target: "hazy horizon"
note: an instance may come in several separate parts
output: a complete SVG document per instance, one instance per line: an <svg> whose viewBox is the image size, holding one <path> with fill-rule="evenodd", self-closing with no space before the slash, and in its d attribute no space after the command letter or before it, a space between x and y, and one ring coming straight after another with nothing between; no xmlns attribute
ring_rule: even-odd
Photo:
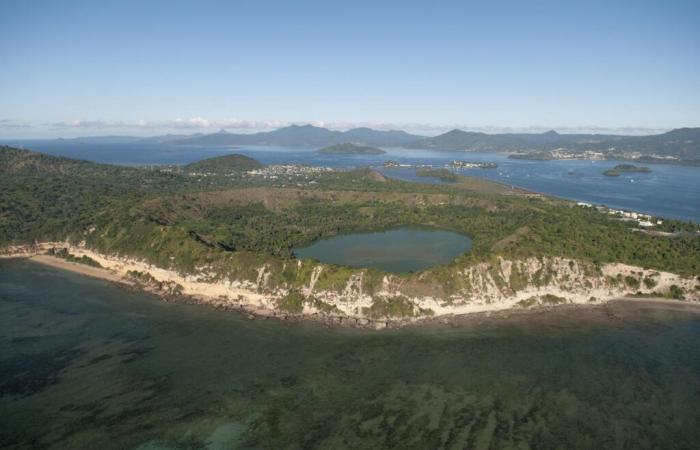
<svg viewBox="0 0 700 450"><path fill-rule="evenodd" d="M431 6L420 2L274 2L265 4L242 2L122 2L109 4L72 1L47 1L37 5L30 2L3 2L0 7L0 138L47 138L110 135L150 136L171 133L215 132L222 127L232 132L266 131L295 123L309 123L337 130L363 126L381 129L399 129L431 137L454 128L490 132L538 132L554 129L561 133L651 134L700 124L700 3L676 0L662 4L629 1L568 4L554 1L488 4L450 1Z"/></svg>
<svg viewBox="0 0 700 450"><path fill-rule="evenodd" d="M22 127L27 133L17 133L13 136L0 135L0 139L6 141L71 139L105 137L134 137L147 138L168 135L181 135L186 136L224 132L235 134L252 134L272 131L292 126L303 126L307 125L342 132L357 128L368 128L385 131L403 131L420 136L433 137L454 130L460 130L468 132L482 132L488 134L537 134L554 131L560 134L588 134L634 136L641 136L661 134L677 128L661 128L627 127L611 128L591 126L573 127L556 127L541 126L519 127L495 126L475 127L457 124L445 125L419 124L397 124L373 123L341 124L316 122L281 122L271 125L256 127L248 126L244 127L228 126L224 123L213 121L202 127L133 126L119 126L113 127L102 124L63 126L57 127L64 133L50 129L37 132L37 128L26 125ZM0 121L0 131L2 128L2 121Z"/></svg>

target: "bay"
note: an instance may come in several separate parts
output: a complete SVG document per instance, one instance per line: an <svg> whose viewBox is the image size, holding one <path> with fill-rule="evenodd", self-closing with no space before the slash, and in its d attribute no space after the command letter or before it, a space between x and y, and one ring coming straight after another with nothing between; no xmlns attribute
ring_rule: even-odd
<svg viewBox="0 0 700 450"><path fill-rule="evenodd" d="M646 164L653 169L651 174L624 174L619 177L606 177L601 173L621 163L620 161L592 161L574 160L540 161L513 160L502 154L471 152L449 152L395 148L385 148L385 155L327 155L315 153L315 149L301 148L246 146L235 148L181 146L170 144L148 143L98 144L51 140L13 141L7 143L51 154L105 163L127 165L182 165L198 160L230 153L240 153L254 158L265 164L304 164L343 168L371 166L390 176L409 181L434 182L438 181L416 176L414 169L385 169L381 166L387 159L406 164L428 164L442 166L454 160L485 162L495 162L500 166L496 169L466 169L457 171L466 175L481 177L509 185L563 198L651 214L657 216L696 222L700 223L700 167Z"/></svg>

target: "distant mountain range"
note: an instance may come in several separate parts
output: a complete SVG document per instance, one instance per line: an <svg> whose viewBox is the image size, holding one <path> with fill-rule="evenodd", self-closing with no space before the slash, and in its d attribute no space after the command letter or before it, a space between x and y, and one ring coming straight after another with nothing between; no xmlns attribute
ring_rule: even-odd
<svg viewBox="0 0 700 450"><path fill-rule="evenodd" d="M220 146L243 145L259 145L305 147L321 147L350 142L357 144L373 146L395 147L400 146L422 139L422 136L414 135L401 131L384 131L367 128L357 128L346 131L336 131L310 125L298 126L294 125L268 132L262 132L251 134L236 134L222 131L213 134L201 135L170 141L178 144L189 145L209 145Z"/></svg>
<svg viewBox="0 0 700 450"><path fill-rule="evenodd" d="M317 153L326 154L353 155L358 155L385 154L385 151L375 147L359 145L351 143L344 143L342 144L337 144L323 148L317 151Z"/></svg>
<svg viewBox="0 0 700 450"><path fill-rule="evenodd" d="M647 155L674 156L681 158L700 158L700 128L681 128L657 135L637 136L586 134L560 134L554 131L536 134L491 134L454 130L435 137L427 138L409 144L413 148L451 150L508 152L528 152L557 150L613 152L618 153L632 153L636 152Z"/></svg>
<svg viewBox="0 0 700 450"><path fill-rule="evenodd" d="M294 125L272 131L249 134L239 134L222 131L210 134L176 135L157 136L148 138L115 136L77 138L70 141L81 143L117 143L150 142L169 143L177 145L218 146L258 145L319 148L346 143L376 147L398 147L437 150L528 153L562 151L580 155L584 152L596 152L609 159L639 159L645 162L662 162L692 164L700 165L700 128L683 128L656 135L636 136L589 134L560 134L556 132L493 134L455 130L433 137L420 136L397 130L386 131L367 128L357 128L346 131L336 131L310 125Z"/></svg>

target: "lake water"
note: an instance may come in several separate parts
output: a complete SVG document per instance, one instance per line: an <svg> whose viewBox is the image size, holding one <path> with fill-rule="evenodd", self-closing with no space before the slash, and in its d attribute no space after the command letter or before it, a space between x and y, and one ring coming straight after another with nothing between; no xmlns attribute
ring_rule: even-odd
<svg viewBox="0 0 700 450"><path fill-rule="evenodd" d="M23 141L8 143L52 154L108 163L128 165L183 164L232 152L245 154L267 164L295 163L336 167L374 166L390 176L411 181L436 182L416 175L414 170L385 170L380 167L387 160L395 160L402 163L443 165L455 159L498 163L499 169L470 169L459 171L466 175L476 176L534 191L569 199L648 213L659 216L700 222L700 167L690 167L650 164L653 172L649 174L624 174L619 177L605 177L602 172L620 163L615 161L534 161L512 160L501 154L452 152L388 148L385 155L327 155L315 153L313 149L250 146L231 149L178 146L167 144L80 144L62 141Z"/></svg>
<svg viewBox="0 0 700 450"><path fill-rule="evenodd" d="M417 271L452 261L455 257L468 251L471 247L471 240L467 237L450 231L436 230L398 229L381 232L346 234L320 240L306 247L293 250L297 258L313 258L322 262L357 267L367 267L394 273Z"/></svg>
<svg viewBox="0 0 700 450"><path fill-rule="evenodd" d="M380 332L324 328L315 324L293 324L257 319L200 306L163 302L148 294L126 291L111 284L21 260L0 260L0 448L110 449L225 448L395 448L399 449L446 448L663 448L692 449L700 440L700 315L644 310L641 318L594 321L582 320L580 309L554 320L485 323L459 328L430 328Z"/></svg>

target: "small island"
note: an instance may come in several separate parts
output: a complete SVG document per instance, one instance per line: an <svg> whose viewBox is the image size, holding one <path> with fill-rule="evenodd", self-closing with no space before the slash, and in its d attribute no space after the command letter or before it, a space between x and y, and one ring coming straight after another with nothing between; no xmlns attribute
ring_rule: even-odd
<svg viewBox="0 0 700 450"><path fill-rule="evenodd" d="M351 143L345 143L328 146L318 150L317 153L326 154L353 155L372 155L385 154L386 152L378 148L367 146L358 145Z"/></svg>
<svg viewBox="0 0 700 450"><path fill-rule="evenodd" d="M241 154L231 154L217 157L194 162L185 166L184 171L188 173L209 173L220 174L236 172L243 172L262 168L263 164L252 158Z"/></svg>
<svg viewBox="0 0 700 450"><path fill-rule="evenodd" d="M651 173L652 171L650 168L642 166L637 166L629 164L620 164L611 169L604 171L603 175L610 177L619 177L623 173Z"/></svg>

